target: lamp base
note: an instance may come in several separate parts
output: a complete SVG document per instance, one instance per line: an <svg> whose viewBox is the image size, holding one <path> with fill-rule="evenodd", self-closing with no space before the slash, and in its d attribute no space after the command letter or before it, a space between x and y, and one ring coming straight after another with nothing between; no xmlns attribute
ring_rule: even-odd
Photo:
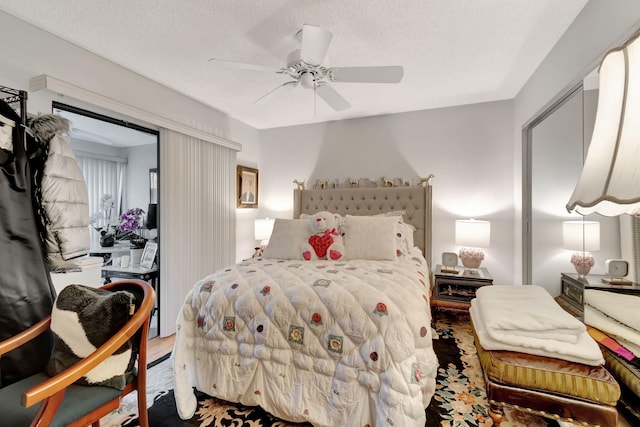
<svg viewBox="0 0 640 427"><path fill-rule="evenodd" d="M571 258L571 262L574 266L574 267L580 278L584 279L588 274L595 263L595 260L593 256L590 252L575 252Z"/></svg>
<svg viewBox="0 0 640 427"><path fill-rule="evenodd" d="M484 254L481 250L473 248L461 248L459 252L459 257L464 267L468 269L475 269L479 268L481 263L484 258Z"/></svg>

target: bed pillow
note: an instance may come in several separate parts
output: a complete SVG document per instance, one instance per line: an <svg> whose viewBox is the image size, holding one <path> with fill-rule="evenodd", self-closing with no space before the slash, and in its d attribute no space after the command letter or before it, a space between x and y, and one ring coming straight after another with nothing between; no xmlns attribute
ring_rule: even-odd
<svg viewBox="0 0 640 427"><path fill-rule="evenodd" d="M306 242L311 233L311 230L308 219L289 219L275 218L273 230L268 244L263 253L263 258L268 258L289 260L294 259L302 259L301 250L301 245Z"/></svg>
<svg viewBox="0 0 640 427"><path fill-rule="evenodd" d="M405 222L403 216L406 212L403 210L399 211L394 211L377 214L374 216L393 217L396 219L396 253L398 257L404 257L409 255L415 245L414 240L414 233L416 229L414 226Z"/></svg>
<svg viewBox="0 0 640 427"><path fill-rule="evenodd" d="M396 226L397 220L395 217L379 216L354 216L349 215L345 216L344 235L345 252L347 259L390 260L397 260L396 249Z"/></svg>
<svg viewBox="0 0 640 427"><path fill-rule="evenodd" d="M53 376L67 369L92 353L120 330L135 312L136 295L127 291L111 291L73 284L64 288L57 297L51 315L51 330L53 334L53 350L46 370L49 375ZM132 343L129 341L85 376L80 378L77 383L87 385L102 385L122 390L128 381L130 375L133 375L136 356Z"/></svg>
<svg viewBox="0 0 640 427"><path fill-rule="evenodd" d="M411 254L411 252L415 245L414 240L414 233L416 230L415 226L404 222L401 217L394 217L397 219L396 226L396 243L397 255L400 257L407 256Z"/></svg>

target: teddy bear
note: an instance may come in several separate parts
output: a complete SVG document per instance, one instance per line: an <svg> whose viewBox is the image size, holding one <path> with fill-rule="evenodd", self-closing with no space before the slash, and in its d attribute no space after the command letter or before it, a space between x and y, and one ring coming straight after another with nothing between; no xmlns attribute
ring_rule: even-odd
<svg viewBox="0 0 640 427"><path fill-rule="evenodd" d="M340 260L344 255L344 246L342 237L337 230L337 221L334 215L326 211L322 211L309 216L309 221L312 232L312 234L301 247L301 255L304 260L315 260L319 259Z"/></svg>

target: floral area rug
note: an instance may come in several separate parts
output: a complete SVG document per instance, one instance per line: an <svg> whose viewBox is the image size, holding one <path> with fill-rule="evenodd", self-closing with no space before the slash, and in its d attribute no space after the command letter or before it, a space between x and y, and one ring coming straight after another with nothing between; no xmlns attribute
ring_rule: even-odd
<svg viewBox="0 0 640 427"><path fill-rule="evenodd" d="M440 364L437 379L436 392L430 405L426 410L427 420L425 427L484 427L491 426L492 422L488 415L484 382L480 364L473 341L472 329L467 318L436 313L434 325L438 338L434 340L434 348ZM184 426L215 427L310 427L310 424L298 424L280 420L259 408L242 406L213 398L201 393L197 394L198 408L193 418L189 420L181 420L177 414L173 392L173 381L170 361L167 354L165 359L150 368L148 372L147 398L150 427L180 427ZM118 426L129 427L138 426L135 391L124 399L121 407L101 420L102 427L113 427ZM570 426L570 424L562 423L508 409L501 427L547 427Z"/></svg>

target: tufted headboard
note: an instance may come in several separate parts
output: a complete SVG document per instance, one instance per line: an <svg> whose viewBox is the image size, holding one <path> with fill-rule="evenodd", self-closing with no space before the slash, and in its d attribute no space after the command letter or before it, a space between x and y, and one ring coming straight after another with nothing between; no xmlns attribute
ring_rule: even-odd
<svg viewBox="0 0 640 427"><path fill-rule="evenodd" d="M432 189L431 184L425 186L411 187L346 188L328 189L294 189L294 207L293 218L299 218L302 213L311 214L323 210L342 215L373 215L388 212L404 210L404 221L416 227L416 231L414 235L415 244L421 249L430 267L432 266L431 254L432 200Z"/></svg>

